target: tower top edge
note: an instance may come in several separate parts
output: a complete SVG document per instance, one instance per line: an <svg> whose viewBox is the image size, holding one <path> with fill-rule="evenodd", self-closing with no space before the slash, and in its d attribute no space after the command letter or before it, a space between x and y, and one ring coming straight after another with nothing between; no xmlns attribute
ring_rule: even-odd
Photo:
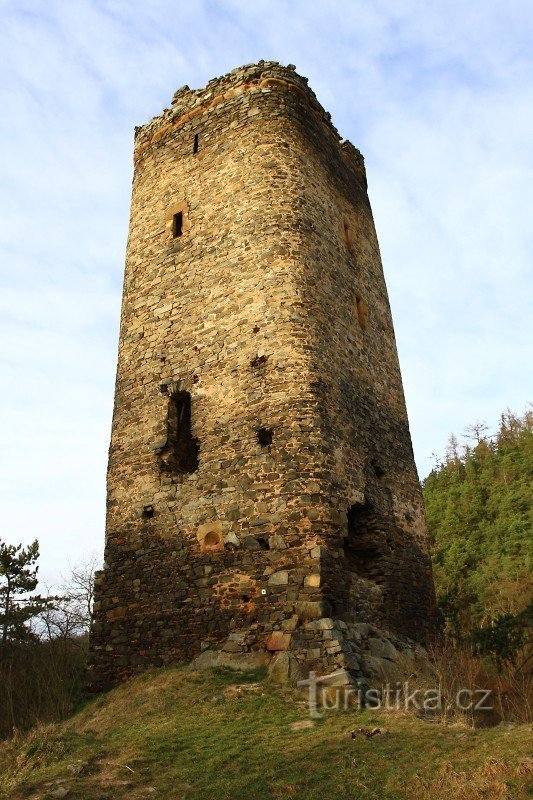
<svg viewBox="0 0 533 800"><path fill-rule="evenodd" d="M337 140L341 143L345 154L352 150L361 158L359 151L347 140L343 140L331 120L331 114L325 110L308 84L308 79L296 71L296 66L292 64L284 66L278 62L261 60L256 63L247 64L236 68L221 76L211 79L203 88L191 89L188 85L184 85L175 92L172 98L170 108L165 108L161 114L154 117L148 122L135 128L136 146L145 140L151 139L158 129L174 124L180 120L194 117L210 107L246 90L255 88L259 89L281 84L299 92L309 103L314 111Z"/></svg>

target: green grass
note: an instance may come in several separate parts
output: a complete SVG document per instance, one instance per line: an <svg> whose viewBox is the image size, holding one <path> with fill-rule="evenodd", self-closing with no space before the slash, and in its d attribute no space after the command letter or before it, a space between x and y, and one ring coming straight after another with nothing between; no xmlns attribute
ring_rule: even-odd
<svg viewBox="0 0 533 800"><path fill-rule="evenodd" d="M523 726L474 730L463 726L429 723L405 714L355 711L328 713L309 730L291 731L291 722L308 718L305 698L293 690L271 687L260 672L241 674L221 669L199 673L181 667L147 673L88 703L68 721L35 729L30 734L0 745L0 798L51 798L59 786L69 790L66 798L90 800L152 798L166 800L217 800L289 798L312 800L327 798L374 800L392 800L398 798L473 800L479 798L525 800L531 763L527 759L530 728ZM348 730L362 727L386 726L387 734L370 739L345 737ZM83 773L73 777L70 766L83 761Z"/></svg>

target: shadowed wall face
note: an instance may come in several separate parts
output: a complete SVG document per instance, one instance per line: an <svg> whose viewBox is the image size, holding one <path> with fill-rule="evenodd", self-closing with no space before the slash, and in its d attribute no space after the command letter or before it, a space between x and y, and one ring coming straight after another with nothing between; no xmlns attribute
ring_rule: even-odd
<svg viewBox="0 0 533 800"><path fill-rule="evenodd" d="M434 599L420 492L415 471L392 324L360 153L340 138L302 76L271 61L233 71L198 91L179 89L170 108L137 131L130 229L127 252L115 402L109 462L106 567L99 578L90 648L94 686L103 686L142 666L190 658L209 645L231 652L290 650L295 659L328 671L342 664L343 654L327 648L316 620L336 618L347 624L368 621L421 641L433 628Z"/></svg>

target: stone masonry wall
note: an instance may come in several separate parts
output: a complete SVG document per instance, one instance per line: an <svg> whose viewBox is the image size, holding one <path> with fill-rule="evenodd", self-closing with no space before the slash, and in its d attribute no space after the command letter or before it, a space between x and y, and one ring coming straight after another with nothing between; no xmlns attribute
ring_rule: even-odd
<svg viewBox="0 0 533 800"><path fill-rule="evenodd" d="M296 663L326 672L344 665L363 675L355 644L362 638L352 626L370 623L394 636L423 641L435 627L434 600L420 491L415 470L392 325L361 154L339 136L304 79L290 67L264 61L236 70L196 91L183 86L164 113L136 131L135 164L109 468L105 567L98 578L90 655L92 688L105 688L143 666L190 659L208 647L239 654L289 652Z"/></svg>

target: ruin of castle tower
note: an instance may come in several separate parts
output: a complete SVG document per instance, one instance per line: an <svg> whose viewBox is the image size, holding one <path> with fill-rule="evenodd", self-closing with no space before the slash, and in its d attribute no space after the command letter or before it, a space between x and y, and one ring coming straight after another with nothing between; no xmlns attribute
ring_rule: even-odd
<svg viewBox="0 0 533 800"><path fill-rule="evenodd" d="M93 686L101 689L145 666L190 660L206 649L239 655L289 653L293 665L310 666L323 673L345 666L355 676L365 674L365 635L396 643L425 640L435 628L435 602L421 494L413 456L392 321L361 153L340 137L310 88L291 66L262 62L237 69L196 91L185 86L174 95L171 107L136 131L134 173L109 466L105 567L98 577L90 658Z"/></svg>

